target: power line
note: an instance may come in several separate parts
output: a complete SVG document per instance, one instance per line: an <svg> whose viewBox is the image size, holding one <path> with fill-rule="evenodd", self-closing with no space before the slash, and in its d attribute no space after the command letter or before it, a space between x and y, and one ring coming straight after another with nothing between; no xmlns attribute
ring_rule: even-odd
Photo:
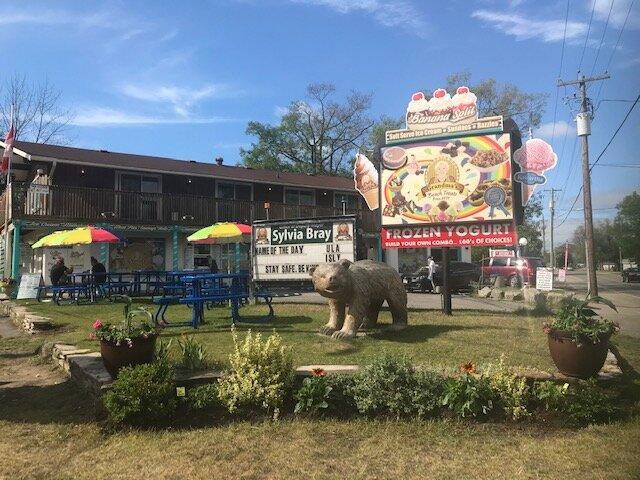
<svg viewBox="0 0 640 480"><path fill-rule="evenodd" d="M590 17L588 28L581 56L578 68L578 71L580 71L586 50L587 45L590 33L592 22L594 16L595 8L597 2L593 1L592 11Z"/></svg>
<svg viewBox="0 0 640 480"><path fill-rule="evenodd" d="M608 25L615 0L611 0L609 10L604 27L603 26L603 31L600 43L597 49L593 65L591 71L590 75L592 75L595 70L601 49L603 45ZM595 5L595 0L594 1L594 7Z"/></svg>
<svg viewBox="0 0 640 480"><path fill-rule="evenodd" d="M613 48L605 69L605 71L609 71L613 58L620 44L621 39L629 18L633 6L636 0L632 0L630 3L629 8L625 17L625 19L621 28L618 35L615 46ZM596 103L597 105L603 86L602 82L599 86L598 92L596 98Z"/></svg>
<svg viewBox="0 0 640 480"><path fill-rule="evenodd" d="M562 46L561 50L560 63L558 75L559 80L562 76L562 72L566 39L566 34L568 22L568 18L570 5L570 0L567 0L567 6L566 10L564 28ZM556 141L555 135L559 93L559 89L556 88L556 94L555 99L553 120L552 141L554 144ZM566 136L566 129L565 131L565 138Z"/></svg>
<svg viewBox="0 0 640 480"><path fill-rule="evenodd" d="M600 159L604 154L628 118L640 99L640 93L631 107L628 111L620 124L613 134L611 138L604 148L598 156L596 160L591 166L589 170L590 171L595 167ZM568 212L560 223L555 227L557 228L566 222L569 216L574 210L575 205L579 197L582 192L582 186L581 186L573 201L571 206Z"/></svg>
<svg viewBox="0 0 640 480"><path fill-rule="evenodd" d="M611 138L590 168L589 171L591 171L595 167L602 156L613 141L624 124L630 115L640 99L640 94L639 94L630 108L627 112L623 120L615 131Z"/></svg>
<svg viewBox="0 0 640 480"><path fill-rule="evenodd" d="M627 168L640 168L640 165L634 164L600 164L599 167L608 167ZM591 168L595 167L597 165L593 164Z"/></svg>

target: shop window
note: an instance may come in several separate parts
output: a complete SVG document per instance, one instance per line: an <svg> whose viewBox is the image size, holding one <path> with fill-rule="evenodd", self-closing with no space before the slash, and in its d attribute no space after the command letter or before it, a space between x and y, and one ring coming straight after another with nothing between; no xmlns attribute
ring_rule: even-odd
<svg viewBox="0 0 640 480"><path fill-rule="evenodd" d="M341 209L343 200L347 201L346 202L346 208L347 212L353 212L357 211L358 207L358 198L356 195L352 194L338 193L334 193L334 207Z"/></svg>
<svg viewBox="0 0 640 480"><path fill-rule="evenodd" d="M313 191L309 190L295 189L285 189L285 203L289 205L297 205L310 206L314 205L314 198Z"/></svg>

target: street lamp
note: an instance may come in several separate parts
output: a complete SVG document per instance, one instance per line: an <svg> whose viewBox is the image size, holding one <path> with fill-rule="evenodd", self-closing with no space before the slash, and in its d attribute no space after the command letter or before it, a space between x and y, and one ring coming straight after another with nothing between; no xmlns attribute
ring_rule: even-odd
<svg viewBox="0 0 640 480"><path fill-rule="evenodd" d="M518 243L520 248L519 249L519 256L522 257L523 257L525 252L525 248L528 243L528 241L525 237L521 237L523 238L520 238Z"/></svg>

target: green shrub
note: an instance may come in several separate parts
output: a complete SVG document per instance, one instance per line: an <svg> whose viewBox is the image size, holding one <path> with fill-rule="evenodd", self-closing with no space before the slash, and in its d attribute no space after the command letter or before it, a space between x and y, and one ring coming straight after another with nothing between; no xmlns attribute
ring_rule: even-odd
<svg viewBox="0 0 640 480"><path fill-rule="evenodd" d="M399 417L412 414L412 399L414 388L414 370L408 359L404 357L398 357L388 354L384 354L365 367L356 376L355 383L352 389L352 394L359 412L366 415L389 414Z"/></svg>
<svg viewBox="0 0 640 480"><path fill-rule="evenodd" d="M595 379L591 379L586 381L580 381L576 387L572 388L564 405L565 411L573 422L579 425L585 425L597 423L607 422L616 417L618 413L618 409L614 404L612 398L600 389Z"/></svg>
<svg viewBox="0 0 640 480"><path fill-rule="evenodd" d="M282 345L281 337L275 333L263 341L260 333L253 335L249 330L243 343L238 342L237 334L233 330L234 353L230 355L231 370L221 380L219 384L219 398L228 409L232 413L240 409L259 409L277 414L286 396L290 391L293 380L293 369L290 349Z"/></svg>
<svg viewBox="0 0 640 480"><path fill-rule="evenodd" d="M424 371L417 371L414 375L414 382L411 400L412 413L419 418L424 418L435 415L441 408L441 401L445 386L445 380L442 375L434 372Z"/></svg>
<svg viewBox="0 0 640 480"><path fill-rule="evenodd" d="M197 342L193 336L189 336L183 335L181 340L178 340L178 344L181 351L181 366L188 370L201 370L206 368L208 364L207 357L207 353L205 347Z"/></svg>
<svg viewBox="0 0 640 480"><path fill-rule="evenodd" d="M353 390L356 380L356 376L347 374L337 374L326 377L327 383L331 388L327 399L328 405L327 411L332 414L342 416L348 416L357 413L358 409L353 394Z"/></svg>
<svg viewBox="0 0 640 480"><path fill-rule="evenodd" d="M442 405L447 407L456 415L460 417L475 417L481 415L486 415L492 411L494 407L494 402L496 395L488 378L484 376L471 373L464 373L463 375L453 378L447 380L445 384L444 393L442 400Z"/></svg>
<svg viewBox="0 0 640 480"><path fill-rule="evenodd" d="M157 341L156 344L155 359L157 362L161 362L168 363L169 361L169 353L172 343L171 338L167 343L161 340Z"/></svg>
<svg viewBox="0 0 640 480"><path fill-rule="evenodd" d="M105 396L104 404L112 420L117 423L144 424L165 420L174 412L177 406L175 375L173 369L163 362L121 368L111 389Z"/></svg>
<svg viewBox="0 0 640 480"><path fill-rule="evenodd" d="M504 354L497 365L491 365L486 369L485 374L489 379L492 388L497 395L499 404L502 408L507 416L513 420L519 420L527 417L532 414L526 409L532 395L524 377L519 377L504 363Z"/></svg>
<svg viewBox="0 0 640 480"><path fill-rule="evenodd" d="M297 402L294 409L295 413L304 413L317 414L327 409L329 405L328 401L332 388L327 381L324 371L314 371L314 375L304 379L302 385L295 394L295 399Z"/></svg>
<svg viewBox="0 0 640 480"><path fill-rule="evenodd" d="M193 410L199 410L210 409L218 407L221 405L218 395L218 383L210 383L186 388L186 393L185 402L188 409Z"/></svg>
<svg viewBox="0 0 640 480"><path fill-rule="evenodd" d="M540 381L533 384L532 393L533 401L547 411L553 411L562 409L567 397L567 392L569 387L568 383L561 385L551 381Z"/></svg>

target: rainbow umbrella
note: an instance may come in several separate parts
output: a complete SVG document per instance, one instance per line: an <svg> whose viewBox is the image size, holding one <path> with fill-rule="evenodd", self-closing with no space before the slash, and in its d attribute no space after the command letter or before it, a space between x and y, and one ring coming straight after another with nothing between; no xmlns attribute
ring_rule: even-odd
<svg viewBox="0 0 640 480"><path fill-rule="evenodd" d="M81 227L70 230L57 231L43 237L31 246L34 249L44 247L56 247L82 244L103 243L117 243L125 241L121 237L107 230L97 227L90 226L86 227Z"/></svg>
<svg viewBox="0 0 640 480"><path fill-rule="evenodd" d="M235 259L236 271L239 271L240 257L240 252L239 243L247 241L248 237L251 233L251 226L244 224L229 222L220 222L203 228L190 235L187 239L189 242L199 244L235 244Z"/></svg>

